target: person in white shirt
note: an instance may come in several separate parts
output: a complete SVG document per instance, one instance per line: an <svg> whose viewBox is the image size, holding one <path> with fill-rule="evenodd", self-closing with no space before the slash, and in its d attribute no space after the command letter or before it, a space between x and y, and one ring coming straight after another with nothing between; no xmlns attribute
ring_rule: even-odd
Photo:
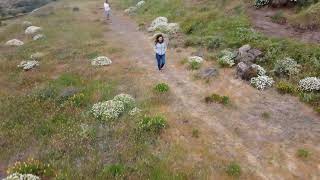
<svg viewBox="0 0 320 180"><path fill-rule="evenodd" d="M106 0L104 4L104 9L107 20L111 19L110 18L111 10L110 5L108 1L109 0Z"/></svg>
<svg viewBox="0 0 320 180"><path fill-rule="evenodd" d="M162 71L162 69L164 66L166 62L166 54L167 46L165 42L164 38L162 34L160 34L156 36L154 50L156 54L156 58L159 71Z"/></svg>

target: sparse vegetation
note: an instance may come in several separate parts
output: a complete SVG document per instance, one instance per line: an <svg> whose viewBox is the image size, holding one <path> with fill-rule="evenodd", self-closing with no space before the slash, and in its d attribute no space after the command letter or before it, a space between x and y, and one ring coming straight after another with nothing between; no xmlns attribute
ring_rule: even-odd
<svg viewBox="0 0 320 180"><path fill-rule="evenodd" d="M261 115L262 118L265 119L270 119L271 117L271 113L267 112L263 112Z"/></svg>
<svg viewBox="0 0 320 180"><path fill-rule="evenodd" d="M168 87L170 86L165 83L160 83L158 84L154 87L154 90L159 93L164 93L168 92L170 88Z"/></svg>
<svg viewBox="0 0 320 180"><path fill-rule="evenodd" d="M241 168L239 164L235 163L230 163L232 164L228 165L226 172L229 176L238 177L241 175Z"/></svg>
<svg viewBox="0 0 320 180"><path fill-rule="evenodd" d="M160 116L148 117L150 116L146 116L142 118L138 124L138 128L143 131L150 132L156 134L160 133L163 128L167 127L167 123L164 117Z"/></svg>
<svg viewBox="0 0 320 180"><path fill-rule="evenodd" d="M197 138L199 138L200 133L198 129L193 129L192 132L192 137Z"/></svg>
<svg viewBox="0 0 320 180"><path fill-rule="evenodd" d="M230 103L230 98L227 96L221 96L217 94L216 95L215 93L211 95L206 97L205 99L206 103L213 103L211 102L219 103L225 105L231 104Z"/></svg>
<svg viewBox="0 0 320 180"><path fill-rule="evenodd" d="M189 68L192 70L196 70L200 69L201 65L201 63L194 61L193 61L189 63Z"/></svg>
<svg viewBox="0 0 320 180"><path fill-rule="evenodd" d="M310 156L310 152L308 150L304 149L298 149L297 152L297 156L300 158L306 159L307 158Z"/></svg>
<svg viewBox="0 0 320 180"><path fill-rule="evenodd" d="M284 81L280 81L276 84L276 88L279 93L284 94L295 94L297 91L295 86L288 82Z"/></svg>

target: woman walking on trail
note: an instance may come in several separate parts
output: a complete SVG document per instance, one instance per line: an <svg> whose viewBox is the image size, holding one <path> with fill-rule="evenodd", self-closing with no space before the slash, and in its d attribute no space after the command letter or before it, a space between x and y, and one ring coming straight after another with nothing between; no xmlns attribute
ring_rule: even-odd
<svg viewBox="0 0 320 180"><path fill-rule="evenodd" d="M159 71L162 71L162 69L164 66L166 62L166 54L167 46L165 42L164 38L162 34L160 34L156 36L155 44L154 49L156 54L156 58Z"/></svg>
<svg viewBox="0 0 320 180"><path fill-rule="evenodd" d="M110 15L111 11L110 5L108 1L109 0L106 0L104 4L104 7L105 15L108 21L110 19Z"/></svg>

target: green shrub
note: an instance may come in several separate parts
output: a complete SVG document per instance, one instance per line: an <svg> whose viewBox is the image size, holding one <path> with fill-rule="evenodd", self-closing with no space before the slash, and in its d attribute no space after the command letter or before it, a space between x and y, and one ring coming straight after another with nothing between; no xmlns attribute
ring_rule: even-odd
<svg viewBox="0 0 320 180"><path fill-rule="evenodd" d="M151 117L147 116L146 115L143 119L138 122L138 128L142 131L156 133L160 133L162 129L164 129L167 125L167 123L164 117L160 116Z"/></svg>
<svg viewBox="0 0 320 180"><path fill-rule="evenodd" d="M221 37L209 36L207 37L205 37L204 42L204 43L208 49L212 49L210 50L220 48L223 44L224 43L222 38Z"/></svg>
<svg viewBox="0 0 320 180"><path fill-rule="evenodd" d="M190 47L194 46L198 46L202 44L202 41L200 37L194 36L187 36L187 37L184 42L184 46L187 47L192 46Z"/></svg>
<svg viewBox="0 0 320 180"><path fill-rule="evenodd" d="M50 166L49 164L45 164L37 160L35 160L31 158L30 157L27 161L23 162L17 162L12 166L8 168L7 173L10 174L16 173L25 174L31 174L36 175L42 177L52 177L54 174L53 170Z"/></svg>
<svg viewBox="0 0 320 180"><path fill-rule="evenodd" d="M219 103L224 105L228 105L230 102L230 98L227 96L221 96L217 94L213 94L211 95L206 97L205 99L206 103L210 103L214 102Z"/></svg>
<svg viewBox="0 0 320 180"><path fill-rule="evenodd" d="M312 104L316 104L320 102L320 94L318 93L310 92L312 93L302 92L298 95L300 96L300 100L303 102L304 102Z"/></svg>
<svg viewBox="0 0 320 180"><path fill-rule="evenodd" d="M282 94L294 94L296 91L296 87L290 83L285 81L281 81L277 83L276 86L277 91Z"/></svg>
<svg viewBox="0 0 320 180"><path fill-rule="evenodd" d="M170 88L168 87L170 86L165 83L160 83L158 84L154 87L154 90L159 93L163 93L168 92Z"/></svg>
<svg viewBox="0 0 320 180"><path fill-rule="evenodd" d="M261 115L262 118L265 119L270 119L271 118L271 114L268 112L263 112Z"/></svg>
<svg viewBox="0 0 320 180"><path fill-rule="evenodd" d="M192 70L196 70L200 69L201 65L201 63L194 61L193 61L189 63L189 68Z"/></svg>
<svg viewBox="0 0 320 180"><path fill-rule="evenodd" d="M304 159L309 157L310 156L310 152L308 150L304 149L298 149L297 154L298 157L300 158L304 158Z"/></svg>
<svg viewBox="0 0 320 180"><path fill-rule="evenodd" d="M192 137L197 138L199 137L199 130L197 129L193 129L192 132Z"/></svg>
<svg viewBox="0 0 320 180"><path fill-rule="evenodd" d="M125 168L122 164L112 164L114 165L109 165L104 167L102 174L105 177L120 177L124 174Z"/></svg>
<svg viewBox="0 0 320 180"><path fill-rule="evenodd" d="M241 175L241 169L240 165L239 165L236 163L231 163L227 168L226 172L229 176L233 176L237 177Z"/></svg>

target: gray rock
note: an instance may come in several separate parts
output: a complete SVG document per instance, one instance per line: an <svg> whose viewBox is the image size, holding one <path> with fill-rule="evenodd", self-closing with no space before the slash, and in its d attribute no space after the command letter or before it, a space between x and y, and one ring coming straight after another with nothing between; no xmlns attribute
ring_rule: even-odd
<svg viewBox="0 0 320 180"><path fill-rule="evenodd" d="M59 101L63 101L67 100L76 94L80 92L80 90L78 88L74 87L69 87L65 88L59 93L58 98Z"/></svg>
<svg viewBox="0 0 320 180"><path fill-rule="evenodd" d="M263 55L263 54L260 50L256 49L251 49L247 52L250 54L251 54L256 58L262 57Z"/></svg>
<svg viewBox="0 0 320 180"><path fill-rule="evenodd" d="M239 77L244 80L249 80L253 77L259 76L258 75L258 67L253 65L249 65L244 62L240 62L239 64L238 62L236 74L238 78Z"/></svg>
<svg viewBox="0 0 320 180"><path fill-rule="evenodd" d="M219 73L217 69L215 68L207 68L203 70L199 73L199 75L200 77L205 79L205 78L207 79L218 75Z"/></svg>
<svg viewBox="0 0 320 180"><path fill-rule="evenodd" d="M251 48L251 46L247 44L239 48L237 56L235 60L237 64L238 63L243 62L249 65L255 63L256 59L263 56L263 54L260 50Z"/></svg>
<svg viewBox="0 0 320 180"><path fill-rule="evenodd" d="M242 55L248 52L251 48L252 47L248 44L244 45L243 46L239 48L239 54Z"/></svg>

